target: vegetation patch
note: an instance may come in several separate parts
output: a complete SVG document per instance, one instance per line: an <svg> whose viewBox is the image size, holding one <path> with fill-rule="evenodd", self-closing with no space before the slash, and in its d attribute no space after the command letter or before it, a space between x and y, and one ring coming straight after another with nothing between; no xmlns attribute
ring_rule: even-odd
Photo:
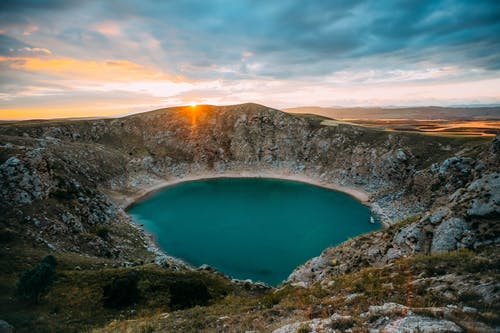
<svg viewBox="0 0 500 333"><path fill-rule="evenodd" d="M57 262L54 256L48 255L34 268L26 271L22 274L16 285L17 293L19 298L35 303L38 303L42 294L47 292L53 284L56 274L55 269Z"/></svg>
<svg viewBox="0 0 500 333"><path fill-rule="evenodd" d="M139 300L139 291L137 287L138 276L132 272L123 277L119 277L115 278L108 284L104 286L103 291L103 306L110 308L122 308L133 304Z"/></svg>

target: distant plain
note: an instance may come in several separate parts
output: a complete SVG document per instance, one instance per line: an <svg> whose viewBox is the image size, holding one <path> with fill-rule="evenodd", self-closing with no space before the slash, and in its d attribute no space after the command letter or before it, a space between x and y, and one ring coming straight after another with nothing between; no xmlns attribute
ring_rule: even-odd
<svg viewBox="0 0 500 333"><path fill-rule="evenodd" d="M291 113L312 114L330 118L335 120L324 119L323 125L335 126L341 123L347 123L385 130L394 131L407 131L424 133L429 135L478 137L479 136L494 136L500 134L500 107L461 108L427 107L395 108L346 108L300 107L284 109L283 111Z"/></svg>

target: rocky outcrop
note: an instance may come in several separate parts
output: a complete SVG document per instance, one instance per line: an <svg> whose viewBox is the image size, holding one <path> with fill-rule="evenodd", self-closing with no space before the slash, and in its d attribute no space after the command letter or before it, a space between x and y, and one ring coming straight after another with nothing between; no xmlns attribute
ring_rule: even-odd
<svg viewBox="0 0 500 333"><path fill-rule="evenodd" d="M0 166L0 189L2 198L7 198L11 200L2 202L5 205L17 205L17 206L30 204L36 200L41 200L47 198L48 193L52 184L49 180L46 173L46 164L38 157L41 156L32 150L28 160L21 160L16 156L11 157ZM30 157L35 156L35 158Z"/></svg>
<svg viewBox="0 0 500 333"><path fill-rule="evenodd" d="M431 252L448 251L457 249L457 247L462 238L463 238L464 234L469 228L465 219L461 218L451 218L443 221L439 226L434 229L434 236L432 239Z"/></svg>
<svg viewBox="0 0 500 333"><path fill-rule="evenodd" d="M498 171L499 162L497 154L498 138L495 138L488 149L483 150L475 159L454 157L446 159L441 163L435 163L428 169L414 173L418 179L426 172L431 189L434 185L431 180L440 183L444 178L445 182L440 186L431 190L434 194L433 202L419 212L420 218L414 219L396 228L351 240L335 248L327 249L318 257L310 260L295 270L288 279L294 283L301 282L307 284L320 280L327 274L341 274L369 266L385 265L401 257L454 250L464 248L475 249L485 245L500 244L499 210L499 178ZM416 189L415 178L409 188Z"/></svg>
<svg viewBox="0 0 500 333"><path fill-rule="evenodd" d="M440 320L435 318L431 318L422 316L413 315L411 316L406 316L402 318L392 321L386 324L379 332L411 333L453 333L457 333L464 332L464 330L452 321L446 320Z"/></svg>
<svg viewBox="0 0 500 333"><path fill-rule="evenodd" d="M394 303L386 303L379 306L370 306L367 313L361 314L366 321L362 323L362 327L372 332L382 332L419 333L425 332L430 333L460 333L465 331L461 327L454 322L446 319L426 316L413 313L412 309L402 305ZM331 333L350 330L355 324L353 316L343 315L336 313L328 318L316 318L311 320L291 323L283 326L273 331L273 333L319 332L331 332ZM449 312L450 310L446 309L430 309L426 311L437 311ZM491 331L487 328L487 332Z"/></svg>
<svg viewBox="0 0 500 333"><path fill-rule="evenodd" d="M345 331L353 326L353 320L351 316L344 316L336 313L329 318L322 319L316 318L308 321L298 322L293 323L285 325L273 331L272 333L279 333L314 332L318 332L333 333L338 331L336 330L341 330Z"/></svg>

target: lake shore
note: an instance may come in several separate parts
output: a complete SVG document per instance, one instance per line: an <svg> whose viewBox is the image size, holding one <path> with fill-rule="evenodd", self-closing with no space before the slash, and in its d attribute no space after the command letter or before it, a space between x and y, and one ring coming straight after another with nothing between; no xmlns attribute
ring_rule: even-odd
<svg viewBox="0 0 500 333"><path fill-rule="evenodd" d="M370 194L362 189L319 181L313 178L302 175L292 174L286 174L275 172L265 172L255 173L243 171L237 172L227 172L218 174L210 173L206 173L194 174L183 177L160 181L150 186L144 188L137 192L127 195L121 195L119 198L115 196L120 205L125 209L167 187L186 182L206 179L221 178L265 178L287 180L296 181L305 183L342 192L351 196L365 205L369 205Z"/></svg>

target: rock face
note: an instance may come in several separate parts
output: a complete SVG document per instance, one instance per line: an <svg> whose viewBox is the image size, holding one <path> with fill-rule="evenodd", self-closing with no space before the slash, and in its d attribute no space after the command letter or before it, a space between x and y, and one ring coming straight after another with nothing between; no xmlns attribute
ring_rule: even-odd
<svg viewBox="0 0 500 333"><path fill-rule="evenodd" d="M455 250L460 241L463 237L464 234L469 228L465 219L461 218L451 218L442 222L434 231L435 235L432 240L431 251L432 252Z"/></svg>
<svg viewBox="0 0 500 333"><path fill-rule="evenodd" d="M485 245L500 245L499 180L498 170L500 163L497 155L499 138L495 138L488 149L484 149L475 159L450 157L440 163L434 163L427 169L416 171L414 177L405 191L415 191L415 193L425 193L430 190L433 194L428 197L433 199L420 212L423 217L394 229L395 232L375 233L350 240L338 247L325 250L319 257L313 258L298 268L289 276L289 280L295 283L300 282L307 284L320 280L327 274L342 274L363 267L387 264L398 258L420 253L424 254L444 252L463 248L476 249ZM405 201L395 198L398 207L412 211L410 207L400 204ZM428 185L424 190L419 183L425 178ZM379 194L374 201L376 206L382 196ZM332 265L332 260L339 264ZM388 238L389 234L393 234L392 238Z"/></svg>
<svg viewBox="0 0 500 333"><path fill-rule="evenodd" d="M38 161L31 159L25 162L16 157L11 157L0 166L1 181L0 185L2 197L5 198L11 198L14 205L24 205L32 203L35 200L45 199L51 184L42 180L42 175L39 173L46 169L46 165L33 165Z"/></svg>
<svg viewBox="0 0 500 333"><path fill-rule="evenodd" d="M164 179L180 178L201 173L249 172L258 173L269 171L280 174L299 174L327 183L358 187L372 194L371 204L374 211L387 223L421 212L439 204L442 208L431 215L431 223L438 224L432 249L437 251L461 247L474 247L476 243L486 241L474 228L474 223L457 223L471 215L477 218L498 216L499 177L492 167L498 164L498 139L489 148L481 142L474 143L419 135L417 143L413 135L377 131L350 125L324 126L321 117L290 115L255 103L224 107L171 108L115 119L6 124L0 126L0 204L7 227L21 220L26 222L23 232L44 242L70 250L108 256L121 256L117 239L96 236L98 229L109 228L110 224L125 222L127 217L114 199L149 187ZM420 236L433 231L422 227L423 223L399 233L394 242L412 252L425 251L429 246ZM61 235L69 235L68 242L60 244ZM441 235L441 230L453 232L454 237ZM398 256L393 250L388 256ZM455 213L448 212L451 204ZM377 256L373 249L371 256Z"/></svg>
<svg viewBox="0 0 500 333"><path fill-rule="evenodd" d="M458 325L451 321L447 320L441 320L434 318L425 317L421 316L407 316L405 317L394 321L387 324L381 331L384 332L407 333L419 332L420 333L457 333L464 332Z"/></svg>
<svg viewBox="0 0 500 333"><path fill-rule="evenodd" d="M465 331L462 328L452 321L444 319L440 319L424 316L412 314L406 314L392 319L389 317L404 310L408 310L404 306L392 303L388 303L380 306L371 306L369 316L378 316L379 320L374 323L365 323L364 329L370 327L370 332L424 333L460 333ZM354 321L351 316L344 316L336 313L329 318L321 319L317 318L307 321L291 323L283 326L273 331L273 333L319 332L331 333L345 331L353 327Z"/></svg>
<svg viewBox="0 0 500 333"><path fill-rule="evenodd" d="M307 332L318 332L333 333L341 330L344 331L352 327L353 325L353 318L350 316L341 315L335 312L331 317L322 319L316 318L308 321L298 322L293 323L285 325L273 331L273 333L284 333Z"/></svg>

